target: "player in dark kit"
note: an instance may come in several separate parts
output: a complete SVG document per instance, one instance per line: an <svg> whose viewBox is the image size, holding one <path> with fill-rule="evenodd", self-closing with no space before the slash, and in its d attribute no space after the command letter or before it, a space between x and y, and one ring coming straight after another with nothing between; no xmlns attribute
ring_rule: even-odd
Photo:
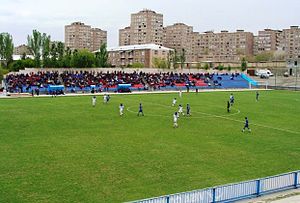
<svg viewBox="0 0 300 203"><path fill-rule="evenodd" d="M256 101L259 101L259 92L257 90L256 95Z"/></svg>
<svg viewBox="0 0 300 203"><path fill-rule="evenodd" d="M187 107L187 114L185 115L190 116L191 114L190 109L190 105L188 103L186 109Z"/></svg>
<svg viewBox="0 0 300 203"><path fill-rule="evenodd" d="M247 128L250 133L251 131L251 129L249 127L249 122L247 117L245 117L245 124L243 130L242 128L242 132L244 132L246 128Z"/></svg>
<svg viewBox="0 0 300 203"><path fill-rule="evenodd" d="M227 112L229 113L230 112L230 108L231 106L229 101L227 101Z"/></svg>
<svg viewBox="0 0 300 203"><path fill-rule="evenodd" d="M231 92L230 99L230 103L232 107L234 103L234 97L232 93Z"/></svg>
<svg viewBox="0 0 300 203"><path fill-rule="evenodd" d="M142 104L140 102L139 109L137 116L140 116L141 113L143 117L144 116Z"/></svg>

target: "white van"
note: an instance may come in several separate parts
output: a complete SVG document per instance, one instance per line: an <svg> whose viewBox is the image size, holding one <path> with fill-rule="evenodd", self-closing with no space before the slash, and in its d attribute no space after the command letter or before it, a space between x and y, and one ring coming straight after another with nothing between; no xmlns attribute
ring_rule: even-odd
<svg viewBox="0 0 300 203"><path fill-rule="evenodd" d="M261 76L265 77L266 76L267 77L274 76L274 75L270 70L266 69L260 69L255 71L255 75L261 77Z"/></svg>

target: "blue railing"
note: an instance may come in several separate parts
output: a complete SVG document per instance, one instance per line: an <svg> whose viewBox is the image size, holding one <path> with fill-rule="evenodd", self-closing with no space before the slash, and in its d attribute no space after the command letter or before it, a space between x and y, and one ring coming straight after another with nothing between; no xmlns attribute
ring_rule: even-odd
<svg viewBox="0 0 300 203"><path fill-rule="evenodd" d="M203 189L180 193L168 195L147 199L130 202L132 203L217 203L230 202L249 198L258 196L283 190L298 188L300 185L300 171L292 172L264 178L236 183L210 188Z"/></svg>
<svg viewBox="0 0 300 203"><path fill-rule="evenodd" d="M241 76L242 78L246 80L252 85L257 86L258 85L257 81L254 80L246 75L247 74L242 73Z"/></svg>

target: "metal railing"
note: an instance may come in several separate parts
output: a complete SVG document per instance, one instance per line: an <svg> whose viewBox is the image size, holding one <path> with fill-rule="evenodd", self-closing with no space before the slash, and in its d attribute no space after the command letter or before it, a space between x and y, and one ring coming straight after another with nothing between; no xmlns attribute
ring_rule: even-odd
<svg viewBox="0 0 300 203"><path fill-rule="evenodd" d="M267 177L254 180L247 181L220 186L209 188L174 194L157 197L146 199L134 201L130 203L213 203L230 202L245 199L262 195L272 193L283 190L298 188L300 185L300 171L294 171L296 172L291 172L274 176Z"/></svg>

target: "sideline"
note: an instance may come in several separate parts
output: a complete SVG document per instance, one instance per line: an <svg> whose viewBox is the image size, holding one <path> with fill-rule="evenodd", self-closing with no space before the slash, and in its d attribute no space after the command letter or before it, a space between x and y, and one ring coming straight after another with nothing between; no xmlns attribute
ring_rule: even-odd
<svg viewBox="0 0 300 203"><path fill-rule="evenodd" d="M168 90L164 91L136 91L129 93L125 93L105 92L97 93L91 94L93 93L81 94L74 94L72 93L63 95L59 95L56 97L71 97L90 96L102 96L106 94L115 95L133 95L152 94L162 94L179 93L179 90L167 91ZM199 89L198 93L201 94L201 93L214 92L240 92L259 91L274 91L270 89ZM0 99L9 99L26 98L50 98L53 96L51 95L44 95L36 96L32 97L29 93L17 94L19 93L14 93L14 96L6 96L2 94L0 94ZM192 93L196 93L196 90L190 90L189 93L185 90L181 92L186 94Z"/></svg>

